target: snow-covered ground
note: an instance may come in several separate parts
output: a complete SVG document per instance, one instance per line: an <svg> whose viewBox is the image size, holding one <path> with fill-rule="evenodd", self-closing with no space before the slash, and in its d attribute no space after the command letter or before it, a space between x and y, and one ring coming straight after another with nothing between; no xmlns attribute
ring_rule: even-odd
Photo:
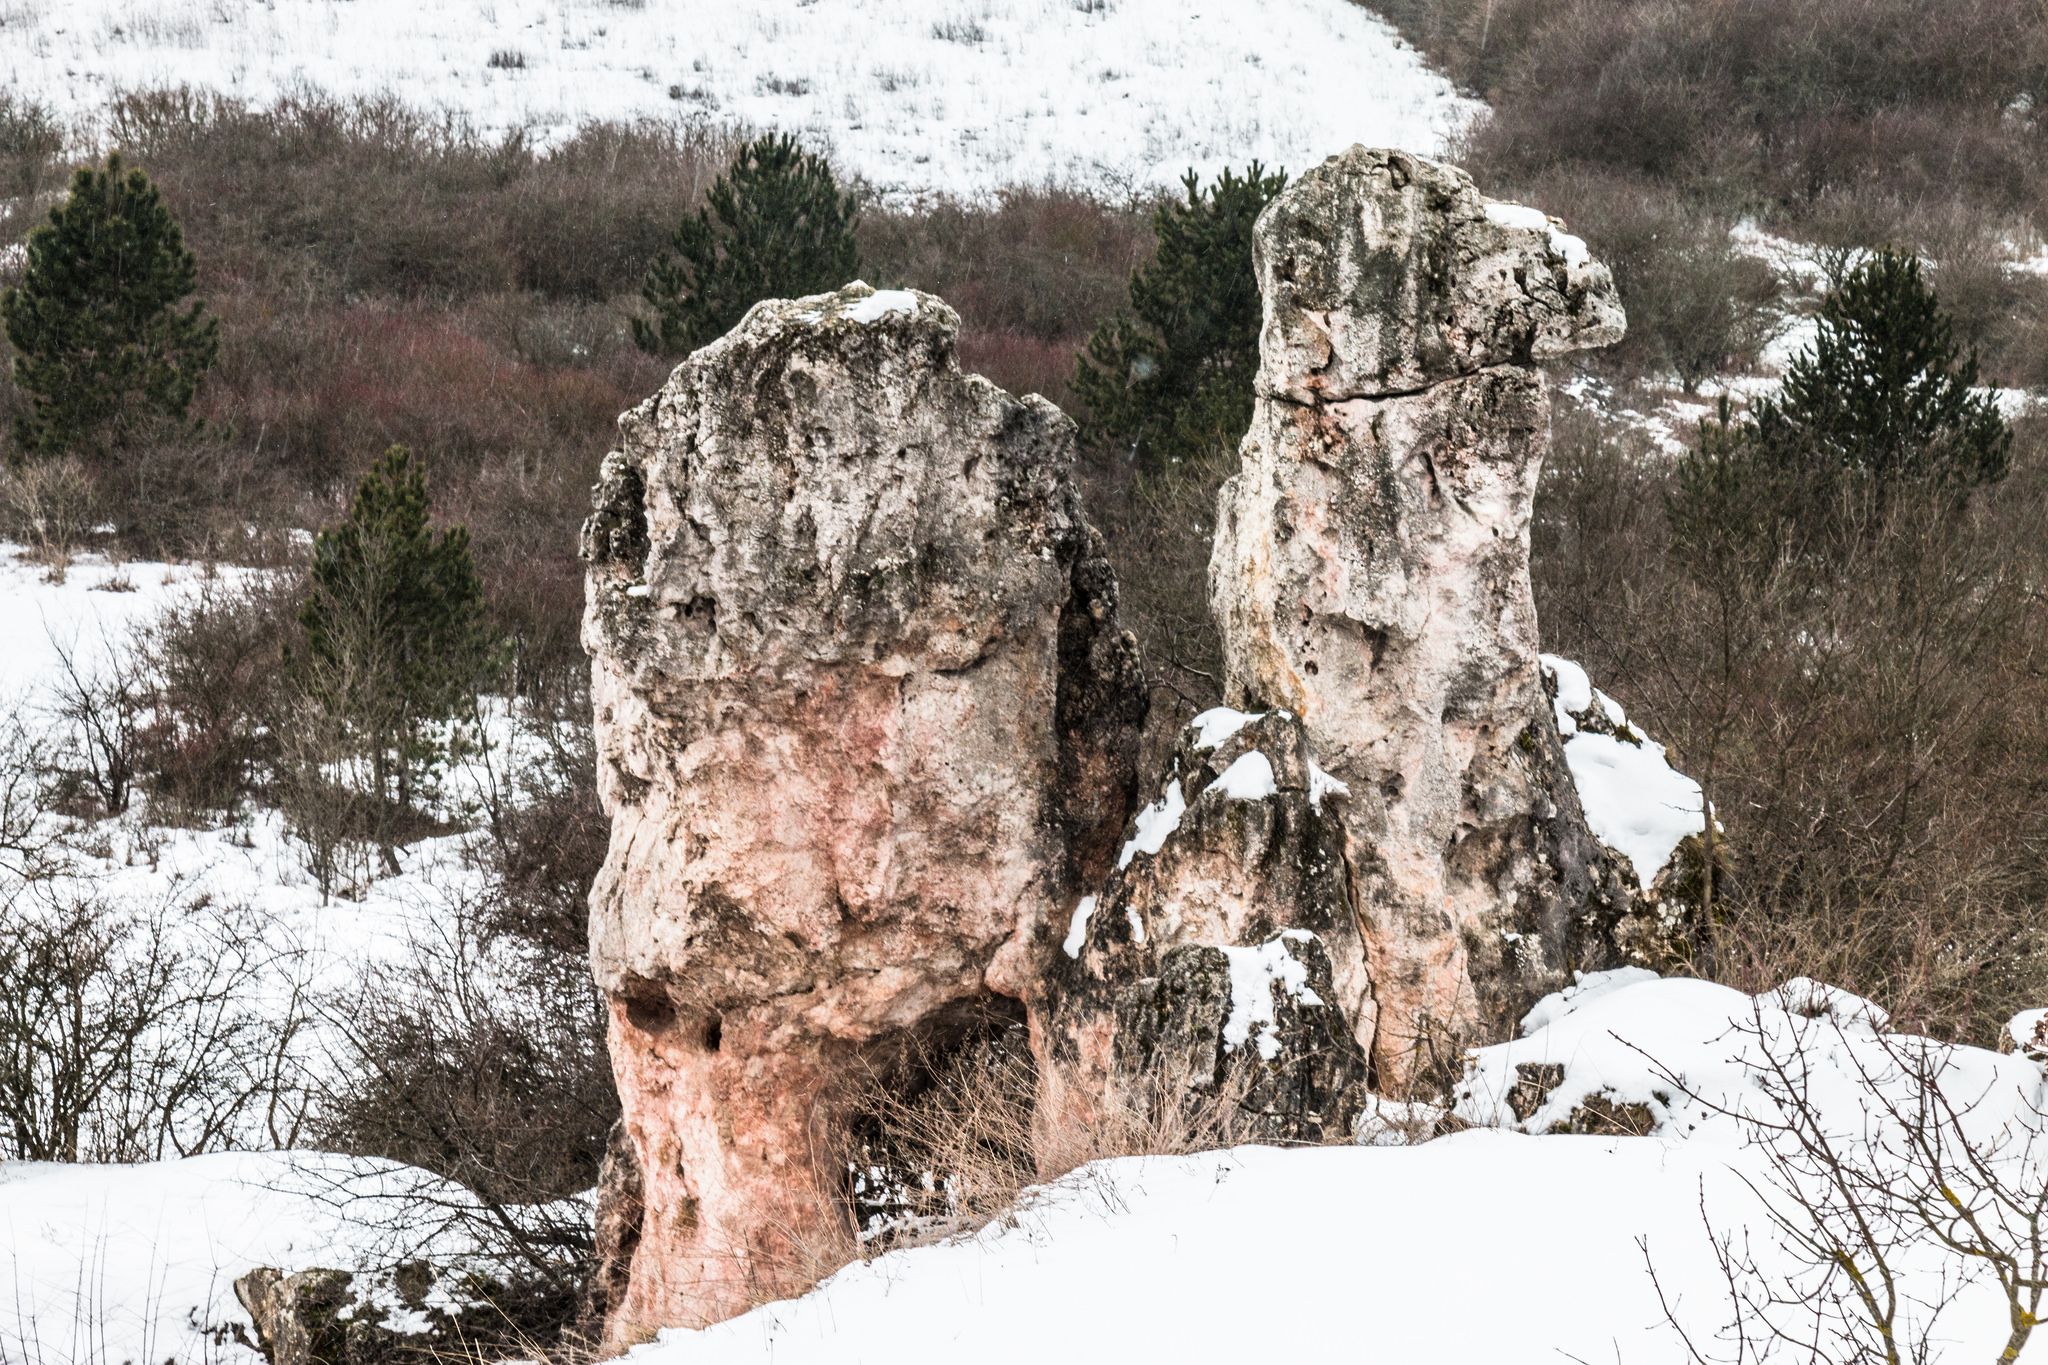
<svg viewBox="0 0 2048 1365"><path fill-rule="evenodd" d="M1717 1359L1735 1359L1725 1333L1736 1319L1715 1245L1733 1236L1755 1263L1752 1274L1847 1291L1821 1279L1772 1213L1784 1211L1767 1140L1744 1116L1774 1114L1770 1057L1805 1057L1815 1111L1862 1161L1890 1122L1882 1098L1914 1094L1889 1067L1898 1057L1928 1056L1975 1134L2038 1134L2043 1094L2040 1066L2023 1058L1885 1033L1882 1010L1806 981L1754 1000L1719 986L1625 970L1590 978L1533 1009L1518 1040L1476 1053L1458 1110L1475 1128L1423 1143L1287 1150L1260 1148L1099 1162L1027 1195L1016 1212L971 1235L854 1264L806 1295L701 1331L671 1331L629 1355L635 1365L919 1365L1133 1359L1215 1361L1366 1356L1390 1360L1682 1362L1689 1358L1671 1316ZM244 1324L232 1281L255 1265L373 1267L425 1244L442 1256L465 1248L459 1229L423 1227L402 1215L432 1178L404 1168L316 1155L231 1154L129 1167L0 1164L0 1277L0 1350L48 1359L254 1360L219 1329ZM1901 1336L1930 1339L1930 1362L1991 1359L2008 1331L2004 1302L1985 1274L1922 1237L1891 1248L1902 1294ZM1645 1105L1644 1137L1544 1135L1590 1096ZM1517 1111L1509 1100L1526 1067L1557 1068L1547 1103ZM2010 1146L1994 1159L2038 1181L2038 1152Z"/></svg>
<svg viewBox="0 0 2048 1365"><path fill-rule="evenodd" d="M526 127L545 140L590 119L681 119L796 132L830 150L840 165L889 193L971 195L1010 185L1071 181L1112 190L1170 184L1190 165L1207 174L1254 159L1299 170L1356 141L1435 151L1475 110L1375 17L1349 0L1260 0L1260 4L1130 0L724 0L0 0L0 83L78 120L104 119L110 94L127 89L189 84L261 103L300 87L335 95L389 93L456 114L489 134Z"/></svg>
<svg viewBox="0 0 2048 1365"><path fill-rule="evenodd" d="M410 1257L427 1255L444 1264L480 1255L480 1246L458 1214L475 1210L473 1197L423 1171L386 1162L315 1153L231 1152L133 1166L0 1162L0 1359L56 1365L230 1362L259 1365L263 1357L234 1333L250 1334L250 1321L235 1299L234 1280L259 1266L377 1271Z"/></svg>
<svg viewBox="0 0 2048 1365"><path fill-rule="evenodd" d="M268 1022L262 1036L290 1033L289 1046L223 1058L216 1072L246 1064L272 1068L249 1082L281 1087L283 1112L256 1104L230 1131L236 1142L257 1146L287 1135L309 1096L349 1075L351 1002L364 990L385 991L424 962L445 962L476 945L460 939L459 913L480 903L488 880L470 850L476 805L493 764L501 782L508 759L531 740L499 705L482 718L491 749L450 767L439 794L452 831L398 848L399 872L324 891L279 811L254 807L200 826L153 817L147 793L138 793L126 813L108 819L46 811L34 831L38 857L25 863L0 851L0 912L21 925L94 907L104 922L130 925L128 954L161 954L198 980L229 989L237 1015ZM110 560L82 553L58 577L13 544L0 547L0 706L46 748L43 761L68 762L66 738L75 728L60 715L66 657L83 677L101 677L133 648L133 632L169 608L252 582L261 570ZM494 965L516 976L518 945L501 942L477 968L485 980Z"/></svg>
<svg viewBox="0 0 2048 1365"><path fill-rule="evenodd" d="M671 1331L626 1357L635 1365L931 1365L958 1360L1023 1365L1049 1360L1481 1360L1509 1365L1578 1361L1659 1365L1692 1359L1657 1294L1660 1280L1674 1319L1715 1359L1738 1359L1725 1331L1737 1320L1714 1244L1732 1234L1754 1257L1759 1275L1813 1283L1810 1263L1772 1219L1775 1168L1755 1126L1715 1110L1769 1112L1766 1077L1771 1048L1796 1040L1817 1077L1812 1093L1826 1123L1851 1145L1880 1131L1885 1113L1866 1077L1881 1072L1888 1050L1937 1054L1951 1095L1973 1101L1979 1130L2039 1125L2042 1071L2024 1059L1883 1034L1867 1003L1804 982L1758 1001L1707 983L1623 971L1589 979L1532 1010L1522 1039L1477 1053L1459 1111L1479 1127L1422 1144L1294 1150L1259 1148L1097 1163L1029 1196L1014 1217L941 1245L886 1254L840 1272L812 1293L701 1331ZM1903 1340L1930 1335L1932 1361L1993 1359L2009 1328L2004 1302L1985 1276L1923 1241L1894 1252L1907 1305L1897 1320ZM1651 1105L1650 1132L1635 1137L1542 1135L1589 1095ZM1548 1104L1520 1120L1507 1102L1524 1065L1554 1065L1562 1076ZM1842 1355L1781 1352L1763 1359L1836 1360ZM1670 1072L1699 1092L1688 1101ZM1839 1277L1823 1293L1848 1292Z"/></svg>

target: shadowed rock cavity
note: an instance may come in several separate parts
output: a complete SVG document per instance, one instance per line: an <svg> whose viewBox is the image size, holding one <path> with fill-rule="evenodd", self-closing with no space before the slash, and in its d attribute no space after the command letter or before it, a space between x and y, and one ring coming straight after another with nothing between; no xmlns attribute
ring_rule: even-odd
<svg viewBox="0 0 2048 1365"><path fill-rule="evenodd" d="M852 285L836 294L759 304L732 333L688 358L655 397L621 419L621 447L607 457L584 539L589 568L585 642L592 655L602 794L614 820L610 854L592 894L593 967L612 1008L611 1045L641 1217L614 1237L606 1336L616 1344L655 1326L707 1323L806 1282L844 1236L845 1159L836 1142L845 1094L943 1016L994 997L1037 998L1050 916L1107 873L1135 792L1133 765L1145 706L1131 638L1117 626L1114 579L1075 496L1073 424L1044 399L1014 397L956 367L957 315L935 297Z"/></svg>
<svg viewBox="0 0 2048 1365"><path fill-rule="evenodd" d="M1625 325L1607 270L1539 212L1485 199L1461 171L1399 152L1355 147L1298 178L1266 211L1255 230L1255 261L1265 304L1256 410L1236 474L1223 488L1209 581L1234 705L1283 707L1297 716L1318 762L1349 789L1340 809L1349 895L1362 936L1376 1012L1365 1041L1379 1082L1397 1091L1435 1063L1455 1068L1462 1040L1505 1035L1532 1000L1568 982L1568 971L1618 965L1637 905L1614 860L1587 831L1543 692L1528 564L1531 505L1548 439L1548 398L1536 361L1617 341Z"/></svg>

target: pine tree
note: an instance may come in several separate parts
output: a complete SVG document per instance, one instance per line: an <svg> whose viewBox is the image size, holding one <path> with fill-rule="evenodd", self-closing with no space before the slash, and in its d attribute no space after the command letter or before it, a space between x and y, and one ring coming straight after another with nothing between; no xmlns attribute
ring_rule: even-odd
<svg viewBox="0 0 2048 1365"><path fill-rule="evenodd" d="M1918 476L1967 487L1998 481L2007 472L2012 432L1989 396L1974 392L1978 377L1977 355L1960 351L1951 322L1924 277L1917 256L1885 249L1847 272L1830 289L1820 309L1816 344L1787 370L1781 400L1759 405L1754 421L1773 439L1808 449L1826 463L1867 473L1882 482Z"/></svg>
<svg viewBox="0 0 2048 1365"><path fill-rule="evenodd" d="M1129 310L1097 330L1077 368L1074 388L1088 409L1092 438L1127 449L1143 470L1157 470L1179 453L1219 441L1236 443L1250 422L1262 311L1252 259L1253 226L1259 214L1285 185L1285 172L1267 173L1255 161L1241 176L1227 170L1206 190L1191 169L1183 179L1185 200L1164 202L1154 213L1157 257L1132 275Z"/></svg>
<svg viewBox="0 0 2048 1365"><path fill-rule="evenodd" d="M198 301L179 307L196 286L196 264L175 221L146 176L112 155L103 168L77 171L67 201L52 210L49 222L30 236L23 283L0 296L0 318L16 351L14 376L28 403L16 419L16 438L23 451L51 454L115 445L148 420L181 421L218 350L218 325Z"/></svg>
<svg viewBox="0 0 2048 1365"><path fill-rule="evenodd" d="M483 596L464 528L450 528L436 536L429 524L425 476L404 446L394 446L369 471L359 484L346 520L316 538L308 595L300 611L306 649L298 661L304 688L326 713L346 726L358 751L368 757L376 798L403 813L411 804L417 774L441 755L425 734L426 722L453 715L487 676L497 650L483 622Z"/></svg>
<svg viewBox="0 0 2048 1365"><path fill-rule="evenodd" d="M656 317L631 320L636 343L652 354L676 354L699 348L730 330L754 303L767 298L794 297L838 288L859 276L859 262L855 231L859 211L854 196L842 192L826 160L809 153L790 135L768 135L746 144L708 192L706 206L680 222L672 238L673 253L660 256L649 269L640 293Z"/></svg>
<svg viewBox="0 0 2048 1365"><path fill-rule="evenodd" d="M2005 477L2013 436L1992 398L1977 391L1977 358L1956 344L1951 323L1915 256L1886 249L1839 273L1820 307L1815 345L1790 365L1779 396L1757 400L1746 415L1732 416L1724 399L1717 416L1702 424L1700 449L1680 466L1668 510L1674 534L1690 555L1715 563L1732 555L1764 565L1783 555L1815 552L1837 536L1845 496L1861 514L1881 513L1903 486L1919 486L1947 498Z"/></svg>

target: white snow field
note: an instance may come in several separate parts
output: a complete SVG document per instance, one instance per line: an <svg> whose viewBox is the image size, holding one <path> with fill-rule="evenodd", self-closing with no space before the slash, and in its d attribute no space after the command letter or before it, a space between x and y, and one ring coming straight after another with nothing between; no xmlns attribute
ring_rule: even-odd
<svg viewBox="0 0 2048 1365"><path fill-rule="evenodd" d="M230 1152L133 1166L0 1162L0 1359L46 1365L200 1365L209 1362L261 1365L250 1325L234 1294L233 1280L260 1266L378 1271L414 1255L489 1266L454 1213L476 1207L466 1192L421 1170L393 1163L308 1152Z"/></svg>
<svg viewBox="0 0 2048 1365"><path fill-rule="evenodd" d="M1911 1088L1882 1075L1889 1055L1934 1055L1951 1097L1972 1102L1972 1134L2037 1132L2044 1084L2039 1066L2016 1057L1880 1033L1866 1002L1804 982L1756 1001L1720 986L1626 970L1590 977L1532 1010L1521 1039L1476 1053L1458 1111L1478 1128L1413 1146L1238 1150L1097 1163L1030 1195L1014 1216L953 1242L883 1255L840 1272L811 1293L700 1331L671 1330L627 1355L633 1365L1035 1365L1058 1360L1215 1362L1301 1360L1677 1363L1692 1359L1656 1292L1660 1280L1675 1320L1712 1359L1739 1359L1725 1332L1736 1319L1713 1244L1734 1236L1766 1275L1811 1276L1771 1220L1786 1207L1748 1114L1773 1113L1763 1080L1773 1050L1791 1042L1813 1068L1812 1100L1827 1127L1862 1158L1888 1131L1880 1094L1908 1100ZM2006 1303L1985 1277L1922 1239L1892 1251L1907 1305L1897 1318L1903 1340L1929 1337L1931 1361L1992 1360L2007 1337ZM1655 1126L1643 1137L1534 1136L1596 1092L1649 1105ZM1552 1103L1519 1122L1504 1100L1524 1062L1564 1069ZM2040 1179L2039 1153L2012 1144L1998 1159L2027 1163L2016 1179ZM1742 1359L1841 1360L1824 1349ZM1698 1098L1684 1098L1666 1072L1685 1078ZM1819 1285L1828 1296L1847 1292L1841 1279Z"/></svg>
<svg viewBox="0 0 2048 1365"><path fill-rule="evenodd" d="M973 196L1009 185L1072 183L1110 190L1170 185L1191 165L1205 175L1255 159L1297 171L1356 141L1437 152L1476 110L1376 17L1347 0L830 0L110 0L0 0L0 85L41 100L73 120L103 120L110 95L123 90L189 84L262 104L300 87L336 96L386 94L451 113L489 134L524 128L547 140L592 119L676 119L789 131L831 151L839 165L892 196Z"/></svg>

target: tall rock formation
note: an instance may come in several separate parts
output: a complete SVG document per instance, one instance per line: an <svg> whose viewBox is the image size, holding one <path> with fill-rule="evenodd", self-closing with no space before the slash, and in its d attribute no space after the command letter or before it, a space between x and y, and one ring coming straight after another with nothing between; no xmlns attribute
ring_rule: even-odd
<svg viewBox="0 0 2048 1365"><path fill-rule="evenodd" d="M1349 789L1342 809L1352 903L1364 935L1377 1017L1370 1044L1377 1080L1396 1088L1433 1062L1455 1067L1462 1041L1506 1034L1527 1003L1566 981L1565 972L1623 961L1635 901L1612 859L1587 831L1544 696L1528 567L1530 509L1548 439L1547 391L1534 362L1618 340L1625 324L1607 270L1537 211L1487 200L1461 171L1395 151L1354 148L1296 179L1260 218L1254 248L1265 308L1255 413L1238 472L1223 488L1210 579L1233 705L1284 708L1299 717L1318 761Z"/></svg>
<svg viewBox="0 0 2048 1365"><path fill-rule="evenodd" d="M730 335L690 356L655 397L621 419L622 445L606 459L585 541L601 791L614 820L610 853L592 896L593 966L612 1007L612 1049L638 1226L614 1228L607 1336L616 1344L649 1327L709 1322L804 1281L842 1232L845 1161L834 1140L843 1093L913 1050L925 1056L974 1013L1035 992L1050 919L1110 870L1135 790L1133 764L1145 704L1098 536L1082 519L1072 478L1074 426L1051 405L958 371L955 313L936 298L855 285L832 295L759 304Z"/></svg>
<svg viewBox="0 0 2048 1365"><path fill-rule="evenodd" d="M956 315L928 295L867 289L760 305L623 420L584 533L601 789L614 821L610 854L592 895L593 966L608 997L623 1118L606 1165L593 1302L616 1345L651 1327L709 1322L810 1280L841 1249L853 1193L884 1217L905 1172L877 1168L858 1192L847 1178L854 1129L889 1147L848 1093L873 1084L912 1086L951 1056L1019 1056L1015 1028L1028 1024L1039 1166L1062 1169L1125 1118L1216 1140L1339 1140L1376 1099L1455 1076L1465 1043L1508 1037L1526 1006L1580 970L1660 962L1686 945L1683 897L1594 838L1559 733L1572 727L1585 760L1621 770L1621 713L1575 674L1545 691L1528 572L1528 520L1548 433L1540 360L1617 339L1624 324L1606 271L1538 212L1484 199L1461 172L1396 152L1354 149L1297 179L1259 220L1255 258L1266 307L1255 419L1221 503L1210 581L1232 704L1196 718L1139 804L1134 767L1145 696L1101 544L1077 507L1073 425L1041 398L1017 399L956 367ZM1595 821L1650 863L1682 837L1596 808Z"/></svg>

